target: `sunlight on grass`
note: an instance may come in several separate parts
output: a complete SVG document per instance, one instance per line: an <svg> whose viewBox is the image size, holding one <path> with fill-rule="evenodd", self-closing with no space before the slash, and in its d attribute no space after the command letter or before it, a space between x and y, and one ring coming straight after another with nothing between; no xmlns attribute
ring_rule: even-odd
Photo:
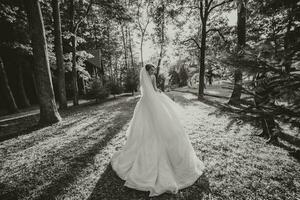
<svg viewBox="0 0 300 200"><path fill-rule="evenodd" d="M86 199L90 200L103 199L148 199L148 193L129 189L123 186L124 182L114 173L109 164L112 155L124 145L126 138L126 132L135 106L140 96L126 96L101 105L93 105L66 113L63 121L49 127L34 131L26 135L0 143L1 168L0 173L1 194L15 195L23 199L46 199L50 197L57 199ZM181 117L185 127L197 155L204 163L206 167L204 177L200 178L195 184L181 191L177 195L166 194L153 198L158 200L199 199L209 199L206 191L210 190L210 199L287 199L292 200L300 198L300 164L283 149L270 145L266 145L263 139L253 135L258 130L249 124L245 124L233 120L226 114L214 114L217 108L198 101L196 95L185 93L172 92L167 94L184 107L184 113Z"/></svg>

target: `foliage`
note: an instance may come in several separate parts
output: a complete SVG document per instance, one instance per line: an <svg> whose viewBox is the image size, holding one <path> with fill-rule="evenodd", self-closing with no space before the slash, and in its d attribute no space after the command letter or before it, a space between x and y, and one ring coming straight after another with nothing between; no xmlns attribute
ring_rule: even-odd
<svg viewBox="0 0 300 200"><path fill-rule="evenodd" d="M124 86L125 91L129 92L133 92L132 93L137 90L137 88L139 84L139 77L137 72L136 69L132 68L134 69L128 69L126 73L125 81Z"/></svg>
<svg viewBox="0 0 300 200"><path fill-rule="evenodd" d="M98 78L91 78L93 79L89 80L87 87L87 98L94 99L98 100L96 101L102 100L108 97L109 96L109 92L107 88L104 85L103 87L102 81Z"/></svg>
<svg viewBox="0 0 300 200"><path fill-rule="evenodd" d="M187 70L184 65L176 65L178 66L174 66L169 70L170 81L169 81L171 85L178 85L180 87L186 86L187 84L188 78L189 80L189 75Z"/></svg>
<svg viewBox="0 0 300 200"><path fill-rule="evenodd" d="M0 36L0 52L3 57L10 60L15 60L15 57L30 57L32 53L32 50L29 44L30 41L29 36L27 29L27 24L26 15L24 11L17 2L13 1L5 1L2 3L0 3L0 25L1 29Z"/></svg>
<svg viewBox="0 0 300 200"><path fill-rule="evenodd" d="M169 80L169 84L172 85L179 85L180 80L179 75L175 68L176 67L172 67L171 69L170 67L169 74L169 78L170 76Z"/></svg>
<svg viewBox="0 0 300 200"><path fill-rule="evenodd" d="M166 79L164 75L163 74L159 74L157 80L157 87L163 91L165 90L165 81Z"/></svg>
<svg viewBox="0 0 300 200"><path fill-rule="evenodd" d="M123 89L121 85L115 81L114 80L110 80L107 85L108 89L109 89L110 93L111 94L115 96L117 94L119 94L123 92Z"/></svg>
<svg viewBox="0 0 300 200"><path fill-rule="evenodd" d="M189 76L188 78L188 73L185 67L184 66L180 66L178 74L180 82L179 80L179 87L182 87L187 85L187 83Z"/></svg>
<svg viewBox="0 0 300 200"><path fill-rule="evenodd" d="M300 90L300 75L298 74L299 70L293 68L293 73L288 73L284 72L285 64L279 56L275 58L269 54L270 46L262 43L261 43L253 48L248 47L240 51L227 54L223 60L227 65L238 66L242 68L244 72L249 74L254 78L244 84L243 89L244 93L250 95L244 98L244 103L248 104L249 96L253 98L260 97L256 94L258 90L266 96L265 101L259 105L254 105L251 102L246 111L255 113L258 115L265 115L266 113L270 114L279 119L290 122L295 125L300 127L300 106L299 102Z"/></svg>

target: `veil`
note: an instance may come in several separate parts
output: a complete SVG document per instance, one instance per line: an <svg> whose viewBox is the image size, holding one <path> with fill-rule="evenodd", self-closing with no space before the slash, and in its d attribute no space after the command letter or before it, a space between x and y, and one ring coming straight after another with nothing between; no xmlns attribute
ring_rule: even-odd
<svg viewBox="0 0 300 200"><path fill-rule="evenodd" d="M141 71L140 72L140 85L142 97L152 98L154 97L156 92L155 91L152 84L150 76L145 68L146 67L142 67Z"/></svg>
<svg viewBox="0 0 300 200"><path fill-rule="evenodd" d="M161 112L162 109L165 110L169 113L171 112L173 118L184 114L184 110L180 105L176 103L167 96L167 95L162 92L156 92L152 84L150 76L145 67L143 67L140 72L140 83L141 95L141 99L151 111L149 112L153 112L154 115L160 112Z"/></svg>

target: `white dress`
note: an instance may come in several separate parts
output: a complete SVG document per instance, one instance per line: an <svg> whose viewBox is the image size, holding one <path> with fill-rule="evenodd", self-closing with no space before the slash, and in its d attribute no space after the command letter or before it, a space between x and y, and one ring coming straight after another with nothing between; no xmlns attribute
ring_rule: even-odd
<svg viewBox="0 0 300 200"><path fill-rule="evenodd" d="M111 160L111 164L113 169L121 179L125 180L125 186L138 190L145 191L150 191L150 196L156 196L166 192L177 193L178 190L192 185L199 177L203 172L204 168L204 164L196 155L189 139L182 126L178 117L180 113L181 107L171 100L168 96L163 93L156 92L153 87L150 77L145 68L142 68L140 74L140 80L142 95L135 108L133 116L126 134L128 139L122 149L114 154Z"/></svg>

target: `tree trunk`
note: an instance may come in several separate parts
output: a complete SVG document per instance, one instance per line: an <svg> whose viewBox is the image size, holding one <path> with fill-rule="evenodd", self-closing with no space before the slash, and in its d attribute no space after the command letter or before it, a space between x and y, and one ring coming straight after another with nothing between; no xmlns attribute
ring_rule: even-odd
<svg viewBox="0 0 300 200"><path fill-rule="evenodd" d="M33 83L33 85L36 97L38 96L37 84L34 72L34 68L32 72L32 74L31 72Z"/></svg>
<svg viewBox="0 0 300 200"><path fill-rule="evenodd" d="M72 81L73 99L73 105L75 106L79 104L78 101L78 82L77 78L76 59L76 43L77 43L76 39L76 35L75 18L75 11L74 0L71 0L70 3L70 27L72 35L71 39L72 41Z"/></svg>
<svg viewBox="0 0 300 200"><path fill-rule="evenodd" d="M165 14L164 16L165 10L165 6L163 1L161 1L163 11L162 12L162 17L160 26L161 25L160 29L161 27L161 31L160 46L160 51L159 58L157 66L156 76L156 80L158 80L159 73L160 69L161 62L163 57L164 51L165 36L164 31L165 33Z"/></svg>
<svg viewBox="0 0 300 200"><path fill-rule="evenodd" d="M244 47L246 43L246 9L245 5L247 0L238 0L238 12L237 27L238 45L240 47Z"/></svg>
<svg viewBox="0 0 300 200"><path fill-rule="evenodd" d="M131 64L132 66L130 67L134 68L134 62L132 48L131 40L132 42L131 33L129 29L129 47L131 59Z"/></svg>
<svg viewBox="0 0 300 200"><path fill-rule="evenodd" d="M37 84L38 97L40 108L40 124L51 124L62 120L57 110L54 95L50 69L48 57L48 53L44 27L40 5L39 0L28 0L24 2L26 7L28 17L30 33L33 51L34 67L34 71Z"/></svg>
<svg viewBox="0 0 300 200"><path fill-rule="evenodd" d="M156 69L156 75L155 73L156 77L156 81L158 81L158 80L160 69L161 62L163 54L163 44L161 44L160 53L158 63Z"/></svg>
<svg viewBox="0 0 300 200"><path fill-rule="evenodd" d="M9 85L6 73L4 66L4 64L2 59L0 56L0 77L1 85L2 85L4 90L4 94L6 98L8 104L8 108L9 112L14 113L18 112L18 108L17 106L11 90Z"/></svg>
<svg viewBox="0 0 300 200"><path fill-rule="evenodd" d="M112 58L112 54L113 53L109 52L109 62L110 74L110 78L112 81L113 77L113 73ZM108 43L110 46L110 39L111 41L110 34L110 26L108 23L107 31Z"/></svg>
<svg viewBox="0 0 300 200"><path fill-rule="evenodd" d="M201 99L203 97L204 93L205 81L204 83L205 73L205 60L206 42L206 35L207 35L206 31L206 27L207 17L204 17L203 21L202 22L202 26L201 41L200 58L200 63L199 80L199 86L198 95L198 99Z"/></svg>
<svg viewBox="0 0 300 200"><path fill-rule="evenodd" d="M86 84L84 79L82 77L81 81L82 79L82 84L83 88L82 93L83 91L83 95L86 95Z"/></svg>
<svg viewBox="0 0 300 200"><path fill-rule="evenodd" d="M17 71L18 75L18 81L17 81L20 97L20 101L21 107L25 108L30 106L30 103L25 90L24 85L23 73L22 68L20 64L16 64L18 65L17 67L18 73Z"/></svg>
<svg viewBox="0 0 300 200"><path fill-rule="evenodd" d="M143 56L143 48L144 34L142 34L141 39L140 45L141 59L141 64L142 66L140 67L144 67Z"/></svg>
<svg viewBox="0 0 300 200"><path fill-rule="evenodd" d="M125 36L124 29L123 25L121 25L122 38L123 42L124 52L124 64L127 71L128 68L127 55L126 40Z"/></svg>
<svg viewBox="0 0 300 200"><path fill-rule="evenodd" d="M55 49L56 61L58 72L58 83L59 99L60 109L64 109L67 108L67 102L65 84L65 70L63 56L62 37L61 26L61 22L59 5L59 1L57 0L52 0L52 5L53 13L52 11L54 22L54 39Z"/></svg>
<svg viewBox="0 0 300 200"><path fill-rule="evenodd" d="M292 17L291 10L288 10L287 22L286 31L284 38L284 51L286 59L285 58L286 62L284 63L285 71L285 72L289 74L291 70L291 66L292 62L290 60L292 59L287 55L289 54L290 42L290 34L292 26Z"/></svg>
<svg viewBox="0 0 300 200"><path fill-rule="evenodd" d="M73 33L72 40L72 80L73 96L73 105L75 106L79 105L78 85L77 73L76 64L76 38L75 33Z"/></svg>
<svg viewBox="0 0 300 200"><path fill-rule="evenodd" d="M243 48L245 46L246 42L246 4L246 0L237 0L238 11L237 28L238 44L238 48L239 50ZM232 94L228 103L232 105L237 105L241 102L240 101L242 90L242 71L238 68L236 68L234 74L234 88Z"/></svg>
<svg viewBox="0 0 300 200"><path fill-rule="evenodd" d="M242 74L241 70L237 68L236 70L235 68L234 75L234 86L233 91L231 95L230 99L228 103L232 105L237 105L241 102L240 101L242 90Z"/></svg>

